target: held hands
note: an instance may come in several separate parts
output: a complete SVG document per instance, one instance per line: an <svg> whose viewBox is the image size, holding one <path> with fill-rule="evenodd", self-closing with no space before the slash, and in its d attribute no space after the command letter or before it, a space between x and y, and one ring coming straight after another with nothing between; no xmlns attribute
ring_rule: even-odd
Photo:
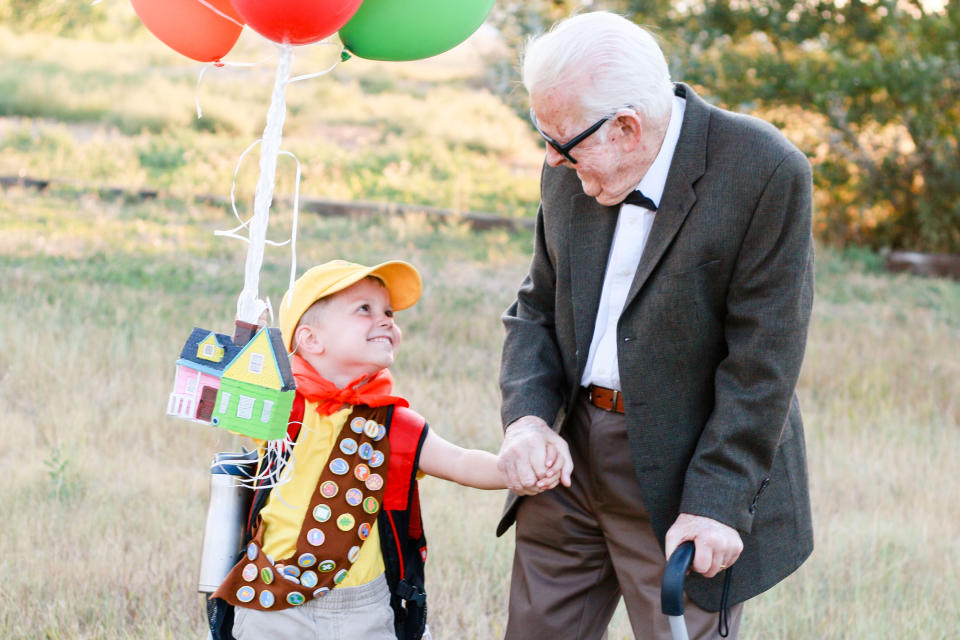
<svg viewBox="0 0 960 640"><path fill-rule="evenodd" d="M561 482L566 486L570 486L570 477L574 467L567 443L540 418L533 416L525 416L512 423L506 430L499 457L498 468L504 477L508 488L519 495L534 495L554 487Z"/></svg>
<svg viewBox="0 0 960 640"><path fill-rule="evenodd" d="M712 578L725 569L731 567L739 557L743 549L743 544L738 532L730 526L707 517L681 513L667 532L665 538L665 555L669 559L676 547L686 540L693 540L696 546L692 569L707 578Z"/></svg>

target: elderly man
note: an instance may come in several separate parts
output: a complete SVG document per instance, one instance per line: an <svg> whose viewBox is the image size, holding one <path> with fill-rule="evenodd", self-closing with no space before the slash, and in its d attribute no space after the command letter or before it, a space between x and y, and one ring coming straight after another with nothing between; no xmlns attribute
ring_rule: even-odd
<svg viewBox="0 0 960 640"><path fill-rule="evenodd" d="M795 394L812 302L811 171L807 159L769 124L707 105L688 85L671 83L664 55L649 33L619 16L599 11L570 18L528 45L522 69L534 123L547 143L532 264L512 306L506 312L501 377L505 431L500 464L513 489L497 534L517 523L507 639L601 638L622 594L636 638L670 638L669 624L659 610L659 587L666 557L684 540L695 541L694 573L686 580L687 624L694 639L737 634L743 601L767 589L795 570L813 550L802 422ZM562 486L536 496L536 482L553 460L563 465Z"/></svg>

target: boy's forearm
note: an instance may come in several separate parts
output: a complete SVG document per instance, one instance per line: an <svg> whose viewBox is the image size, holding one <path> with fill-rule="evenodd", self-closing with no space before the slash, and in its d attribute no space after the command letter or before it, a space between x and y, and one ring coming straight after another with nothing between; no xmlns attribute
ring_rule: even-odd
<svg viewBox="0 0 960 640"><path fill-rule="evenodd" d="M480 489L506 489L505 479L497 467L498 457L487 451L472 449L464 449L458 460L451 464L450 469L451 475L450 479L462 485Z"/></svg>

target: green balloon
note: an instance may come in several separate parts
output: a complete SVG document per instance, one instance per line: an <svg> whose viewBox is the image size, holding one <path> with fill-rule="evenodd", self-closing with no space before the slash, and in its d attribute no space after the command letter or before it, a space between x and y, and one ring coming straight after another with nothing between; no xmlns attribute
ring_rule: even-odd
<svg viewBox="0 0 960 640"><path fill-rule="evenodd" d="M338 32L346 49L351 53L362 58L393 61L414 60L430 57L451 49L463 41L478 29L492 9L495 0L364 0L355 14Z"/></svg>

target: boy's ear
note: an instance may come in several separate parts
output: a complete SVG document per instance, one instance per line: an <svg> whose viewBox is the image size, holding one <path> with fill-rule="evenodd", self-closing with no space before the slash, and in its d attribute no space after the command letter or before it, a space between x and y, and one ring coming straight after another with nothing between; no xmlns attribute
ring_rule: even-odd
<svg viewBox="0 0 960 640"><path fill-rule="evenodd" d="M324 352L324 346L320 338L310 325L302 325L295 331L293 343L297 352L319 355Z"/></svg>

